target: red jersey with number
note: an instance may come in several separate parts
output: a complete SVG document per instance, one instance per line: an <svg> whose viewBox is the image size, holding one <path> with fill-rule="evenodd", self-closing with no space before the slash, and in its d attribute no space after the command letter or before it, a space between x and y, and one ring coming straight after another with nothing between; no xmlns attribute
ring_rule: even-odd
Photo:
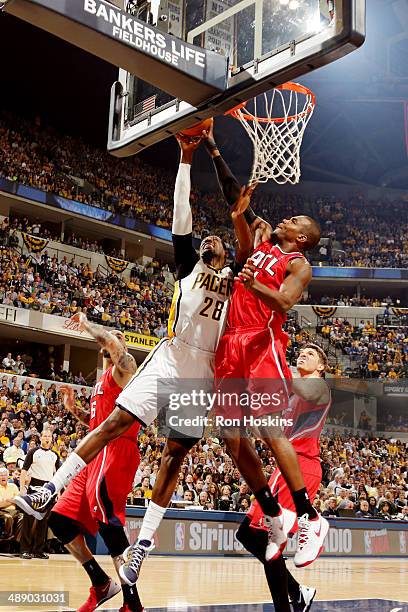
<svg viewBox="0 0 408 612"><path fill-rule="evenodd" d="M315 459L320 457L320 445L319 440L331 403L331 398L327 403L318 405L308 401L294 394L290 399L288 408L283 412L282 417L286 419L291 419L294 424L285 428L284 432L286 436L291 442L297 453L309 459Z"/></svg>
<svg viewBox="0 0 408 612"><path fill-rule="evenodd" d="M114 409L116 400L122 389L115 381L113 375L113 365L102 374L102 375L93 388L90 405L90 418L89 429L91 431L97 427L111 414ZM141 425L135 420L135 424L122 435L129 438L137 439L138 433Z"/></svg>
<svg viewBox="0 0 408 612"><path fill-rule="evenodd" d="M246 288L243 282L239 279L235 281L227 321L227 329L242 328L271 328L279 332L287 316L274 311L259 298ZM285 280L288 264L291 260L299 258L305 259L301 252L286 253L277 245L267 240L255 249L250 258L257 269L256 279L270 289L278 291Z"/></svg>
<svg viewBox="0 0 408 612"><path fill-rule="evenodd" d="M94 535L98 532L100 522L115 526L125 525L126 502L128 494L132 490L133 479L140 462L140 455L137 441L140 427L140 423L135 420L130 429L106 445L98 455L72 480L54 507L53 511L73 519L81 524L87 532ZM98 426L111 414L115 407L115 402L122 389L114 380L111 367L105 371L95 385L92 393L91 400L90 431Z"/></svg>

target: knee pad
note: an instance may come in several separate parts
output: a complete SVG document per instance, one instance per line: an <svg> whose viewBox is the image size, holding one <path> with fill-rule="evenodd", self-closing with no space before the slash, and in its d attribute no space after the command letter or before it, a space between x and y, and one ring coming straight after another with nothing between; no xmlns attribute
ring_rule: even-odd
<svg viewBox="0 0 408 612"><path fill-rule="evenodd" d="M114 526L99 522L99 532L107 547L110 554L112 558L116 557L122 554L129 545L129 542L124 530L124 526Z"/></svg>
<svg viewBox="0 0 408 612"><path fill-rule="evenodd" d="M73 541L76 537L82 533L81 525L75 520L53 511L52 511L48 520L48 525L52 530L57 539L64 545L68 544Z"/></svg>

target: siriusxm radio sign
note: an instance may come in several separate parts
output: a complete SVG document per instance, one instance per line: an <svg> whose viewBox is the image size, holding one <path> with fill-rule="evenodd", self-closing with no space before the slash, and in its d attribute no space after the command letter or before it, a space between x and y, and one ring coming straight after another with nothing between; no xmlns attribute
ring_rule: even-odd
<svg viewBox="0 0 408 612"><path fill-rule="evenodd" d="M205 522L196 521L188 524L184 522L175 522L175 551L204 552L211 553L218 552L244 552L242 544L235 538L237 528L224 523L213 524Z"/></svg>

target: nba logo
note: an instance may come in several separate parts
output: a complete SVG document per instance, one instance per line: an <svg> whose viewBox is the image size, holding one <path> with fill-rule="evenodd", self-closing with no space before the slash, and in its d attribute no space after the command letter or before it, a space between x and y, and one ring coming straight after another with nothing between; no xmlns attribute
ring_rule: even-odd
<svg viewBox="0 0 408 612"><path fill-rule="evenodd" d="M185 546L185 524L180 522L175 523L175 550L178 551L184 550Z"/></svg>

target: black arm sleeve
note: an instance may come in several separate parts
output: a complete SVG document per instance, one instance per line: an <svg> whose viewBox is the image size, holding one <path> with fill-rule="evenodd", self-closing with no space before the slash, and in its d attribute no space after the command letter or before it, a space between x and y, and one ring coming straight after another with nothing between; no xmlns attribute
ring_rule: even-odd
<svg viewBox="0 0 408 612"><path fill-rule="evenodd" d="M225 199L230 207L234 205L239 196L241 187L239 182L233 174L221 155L213 158L214 167L215 167L219 184Z"/></svg>
<svg viewBox="0 0 408 612"><path fill-rule="evenodd" d="M249 226L253 223L254 220L258 217L251 207L252 206L248 206L244 213L245 220L246 220Z"/></svg>
<svg viewBox="0 0 408 612"><path fill-rule="evenodd" d="M172 238L174 250L174 254L176 269L177 281L189 275L193 269L199 258L193 246L192 234L180 235L172 234Z"/></svg>
<svg viewBox="0 0 408 612"><path fill-rule="evenodd" d="M31 449L27 454L25 458L24 463L22 469L26 470L27 471L29 470L33 462L33 456L37 448L33 449Z"/></svg>

